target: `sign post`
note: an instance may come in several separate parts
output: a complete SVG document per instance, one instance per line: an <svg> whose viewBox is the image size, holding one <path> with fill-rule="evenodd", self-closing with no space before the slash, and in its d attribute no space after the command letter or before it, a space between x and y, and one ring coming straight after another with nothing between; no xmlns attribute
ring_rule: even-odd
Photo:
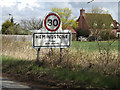
<svg viewBox="0 0 120 90"><path fill-rule="evenodd" d="M60 48L60 63L62 60L62 48Z"/></svg>
<svg viewBox="0 0 120 90"><path fill-rule="evenodd" d="M40 48L38 48L37 51L37 63L39 63L39 58Z"/></svg>
<svg viewBox="0 0 120 90"><path fill-rule="evenodd" d="M38 55L40 51L40 48L60 48L60 62L61 60L62 52L62 48L67 48L71 46L72 34L70 30L62 30L62 22L60 16L56 13L51 12L49 13L44 17L43 22L42 28L39 30L32 30L32 34L33 32L32 36L33 36L32 40L32 44L33 48L37 48L38 49L37 58L37 62L39 59L39 55Z"/></svg>

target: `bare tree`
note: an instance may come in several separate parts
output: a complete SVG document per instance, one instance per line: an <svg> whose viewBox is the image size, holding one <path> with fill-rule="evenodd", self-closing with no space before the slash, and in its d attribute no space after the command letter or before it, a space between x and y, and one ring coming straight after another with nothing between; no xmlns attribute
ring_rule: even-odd
<svg viewBox="0 0 120 90"><path fill-rule="evenodd" d="M91 8L93 9L89 9L88 12L89 13L95 13L104 14L108 14L109 13L108 10L104 10L106 9L101 7L95 6L93 7Z"/></svg>
<svg viewBox="0 0 120 90"><path fill-rule="evenodd" d="M32 18L28 20L25 19L21 20L20 25L23 29L28 30L36 30L34 29L39 30L41 27L42 29L42 20L40 19Z"/></svg>
<svg viewBox="0 0 120 90"><path fill-rule="evenodd" d="M106 14L104 13L103 15L102 11L100 11L96 9L94 13L92 12L94 14L89 14L88 12L87 19L91 29L90 29L93 37L94 36L96 38L97 46L98 44L99 54L101 56L99 56L101 63L102 64L105 71L106 74L106 72L107 68L109 64L109 63L111 60L110 55L111 57L111 47L113 43L114 43L116 39L115 37L111 32L113 29L114 25L111 24L113 24L113 20L110 14ZM104 45L103 41L99 41L99 36L100 38L101 36L102 40L107 40L104 42L106 42ZM119 63L120 65L119 61L117 64L118 64L117 66L119 67ZM102 58L104 54L104 58L106 59L102 59Z"/></svg>

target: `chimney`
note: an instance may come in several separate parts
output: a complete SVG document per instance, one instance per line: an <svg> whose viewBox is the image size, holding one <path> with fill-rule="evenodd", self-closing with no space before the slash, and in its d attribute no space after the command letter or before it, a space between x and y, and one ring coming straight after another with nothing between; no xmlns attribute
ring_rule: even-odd
<svg viewBox="0 0 120 90"><path fill-rule="evenodd" d="M82 8L80 11L80 16L84 16L85 14L85 10Z"/></svg>

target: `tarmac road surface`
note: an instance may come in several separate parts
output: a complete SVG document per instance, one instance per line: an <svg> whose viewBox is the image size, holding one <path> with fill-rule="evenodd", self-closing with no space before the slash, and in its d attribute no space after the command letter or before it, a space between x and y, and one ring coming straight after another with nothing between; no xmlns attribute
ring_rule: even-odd
<svg viewBox="0 0 120 90"><path fill-rule="evenodd" d="M30 86L29 86L22 84L22 83L9 80L7 77L1 77L0 75L0 90L2 89L3 90L33 90L33 87L32 89ZM35 90L36 90L38 89L34 89Z"/></svg>

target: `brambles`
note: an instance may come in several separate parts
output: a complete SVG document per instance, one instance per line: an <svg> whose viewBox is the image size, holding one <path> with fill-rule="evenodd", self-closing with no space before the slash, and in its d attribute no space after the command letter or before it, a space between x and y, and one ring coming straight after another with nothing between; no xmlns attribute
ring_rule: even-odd
<svg viewBox="0 0 120 90"><path fill-rule="evenodd" d="M78 43L77 41L77 45L72 48L63 49L62 52L61 63L60 60L60 53L59 49L41 49L40 58L40 63L39 65L35 63L37 51L35 51L37 50L32 48L32 43L30 42L25 42L24 40L20 42L16 41L12 41L12 40L6 37L2 37L2 60L3 58L2 65L2 72L16 77L21 76L20 80L28 80L26 81L36 80L38 83L41 79L43 84L46 84L46 81L51 81L51 80L57 82L53 85L55 85L58 87L63 87L63 86L75 88L75 87L79 88L84 87L88 89L89 88L96 88L96 87L100 89L102 88L106 89L113 88L117 89L120 88L118 84L120 80L119 81L120 73L120 66L118 58L118 54L117 50L113 50L113 46L112 45L112 50L109 50L109 53L104 50L103 48L99 54L99 50L95 49L95 50L90 49L91 51L92 52L85 50L88 49L87 45L83 45L83 47L79 46ZM89 46L91 46L95 47L96 46L89 42ZM51 85L51 82L50 83L49 85ZM80 43L82 44L84 44L84 43Z"/></svg>
<svg viewBox="0 0 120 90"><path fill-rule="evenodd" d="M40 54L40 62L42 66L47 67L53 67L68 68L72 70L77 70L81 69L88 70L95 70L97 72L101 72L105 74L116 74L114 75L120 74L119 71L120 71L120 67L118 58L118 54L117 50L109 50L109 56L107 51L102 50L100 54L99 51L88 52L83 49L82 48L84 47L79 47L79 49L71 48L63 49L62 52L62 58L61 56L62 61L60 63L60 53L59 49L41 49ZM33 49L32 47L32 43L30 42L24 42L12 41L8 38L4 37L2 39L2 54L6 56L9 56L21 59L32 60L34 60L35 62L37 53L36 49Z"/></svg>

